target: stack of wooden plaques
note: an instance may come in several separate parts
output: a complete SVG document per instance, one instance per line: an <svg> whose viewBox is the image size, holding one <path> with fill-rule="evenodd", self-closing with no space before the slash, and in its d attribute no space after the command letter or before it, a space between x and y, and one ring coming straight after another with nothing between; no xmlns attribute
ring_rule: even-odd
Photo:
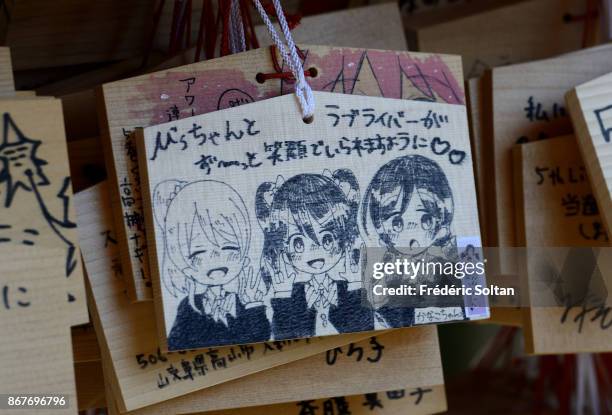
<svg viewBox="0 0 612 415"><path fill-rule="evenodd" d="M523 327L526 350L531 353L546 354L609 351L612 337L606 317L610 303L602 293L612 287L607 265L609 255L605 249L589 254L588 248L608 247L606 216L609 193L605 180L606 106L606 74L611 71L612 47L603 45L548 59L494 68L481 77L467 80L471 109L472 140L478 177L480 213L484 227L485 246L500 247L492 252L493 266L488 269L488 280L499 285L513 285L520 290L521 299L514 304L493 304L491 322ZM571 283L564 274L573 269L588 290L586 296L571 295ZM565 247L565 251L546 250L545 247ZM591 261L591 265L585 265L578 260ZM575 212L568 206L576 202Z"/></svg>
<svg viewBox="0 0 612 415"><path fill-rule="evenodd" d="M588 15L587 5L585 1L545 0L517 1L508 0L475 2L451 13L430 13L407 22L407 33L411 48L435 52L460 54L463 58L464 72L467 79L479 76L489 68L543 58L579 49L585 41L592 45L599 40L599 31L593 30L588 32L588 36L584 41L582 35L584 28L583 20L573 19L568 17ZM586 23L597 26L598 21L590 22Z"/></svg>
<svg viewBox="0 0 612 415"><path fill-rule="evenodd" d="M247 1L160 2L103 0L90 7L73 0L0 2L0 39L10 47L0 47L0 257L5 265L0 284L0 363L6 372L0 381L0 413L96 413L140 415L433 414L449 410L438 335L439 323L485 323L520 328L524 344L519 356L611 352L612 348L612 249L612 46L609 42L609 6L581 0L409 1L351 1L352 8L304 17L292 31L302 72L297 76ZM484 275L465 279L456 272L409 273L385 266L403 262L441 265L484 263ZM514 295L422 294L447 284L474 289L475 285L517 290ZM203 59L197 39L209 14L215 16L213 58ZM239 23L257 36L261 47L235 51ZM292 24L298 11L324 7L291 0L285 6ZM303 102L295 92L302 75L312 90ZM488 360L499 338L474 347ZM578 364L577 377L597 376Z"/></svg>
<svg viewBox="0 0 612 415"><path fill-rule="evenodd" d="M189 295L178 293L178 301L172 299L162 262L166 254L161 243L153 244L156 227L151 209L159 201L168 206L171 202L149 184L154 172L144 161L185 139L168 138L159 150L140 148L146 141L135 142L129 131L140 126L154 125L143 132L154 137L146 143L160 143L154 124L166 121L211 124L200 117L217 117L227 111L236 112L232 122L246 123L243 131L229 129L229 122L221 124L228 130L222 135L212 132L197 137L201 143L209 139L211 144L256 133L256 125L234 106L266 98L261 104L277 102L271 97L292 91L279 80L258 84L256 73L273 73L275 56L266 48L203 63L174 68L105 85L99 91L107 131L104 135L108 172L111 179L107 184L82 192L82 216L79 220L84 235L92 235L81 241L90 282L92 319L101 340L102 359L118 412L156 413L171 410L183 413L276 403L291 400L310 400L339 395L351 395L394 389L417 388L435 390L441 383L439 362L433 371L423 369L440 358L422 355L429 349L438 354L437 348L408 345L414 340L427 338L435 342L434 327L411 328L372 337L367 333L344 334L305 341L285 340L305 336L276 334L274 343L267 337L254 338L265 343L235 346L236 338L214 340L213 346L227 347L202 350L201 333L188 332L182 338L175 330L191 330L188 326L180 326L181 313L190 312ZM457 239L479 240L475 204L467 195L474 193L471 165L460 163L469 153L460 60L451 56L389 52L373 50L303 46L307 66L317 67L318 76L311 81L314 89L378 97L402 98L408 102L396 101L402 109L413 108L425 115L435 109L446 111L443 123L458 122L456 150L433 147L441 156L458 157L456 164L468 167L467 174L452 174L453 179L467 178L455 196L457 205L465 207L463 218L457 213ZM450 308L430 307L416 310L413 320L423 323L464 319L461 306L458 315ZM388 369L378 369L382 375L372 378L367 371L354 370L363 364L380 364L382 356L391 355L396 348L400 360L414 359L415 370L390 358ZM209 224L214 236L227 218L252 215L239 210L235 200L220 204L226 212ZM255 253L257 225L230 220L247 235L238 239L226 234L236 245L225 249L241 250L241 243L250 239ZM285 95L279 106L285 110L295 105L292 95ZM351 384L341 384L340 363L351 376ZM319 100L318 120L324 121L326 107L323 95ZM170 197L176 198L180 189L165 179ZM104 217L92 207L111 200ZM278 124L282 118L269 116L278 106L260 111ZM378 101L360 98L359 107L373 106ZM224 185L211 195L233 191ZM277 393L258 394L263 381L266 389ZM204 181L201 185L218 187L219 181ZM467 316L475 319L486 316L486 307L481 313ZM197 349L184 355L167 352ZM242 398L230 397L239 386ZM300 374L295 380L279 372ZM288 380L280 384L274 381L279 375ZM215 400L200 399L204 395L216 396ZM430 107L416 99L437 103ZM176 275L184 280L188 270ZM182 161L171 165L194 165ZM144 158L140 162L134 158L135 153ZM388 77L383 83L380 70ZM133 219L147 217L144 223ZM228 399L219 398L224 393L228 393ZM330 135L321 131L321 138Z"/></svg>
<svg viewBox="0 0 612 415"><path fill-rule="evenodd" d="M2 392L19 391L20 395L47 393L46 401L56 413L75 413L77 405L70 327L89 322L81 262L74 219L74 209L60 100L49 98L38 98L28 93L17 93L14 89L9 51L2 47L0 115L2 126L0 140L2 218L0 222L0 253L5 267L1 281L0 324L2 335L0 359L7 374L1 384ZM13 405L8 401L3 403L9 411Z"/></svg>
<svg viewBox="0 0 612 415"><path fill-rule="evenodd" d="M19 371L22 375L2 382L2 390L36 393L42 391L68 397L64 413L105 406L110 413L291 413L321 407L327 411L431 414L447 409L437 333L434 325L394 330L379 322L367 329L345 329L342 334L319 337L303 334L301 339L270 337L249 345L230 338L206 347L172 353L165 341L161 341L151 288L161 289L162 282L136 272L140 262L131 255L135 249L126 225L125 200L141 204L141 193L126 193L117 172L125 169L136 180L135 159L125 158L126 138L121 131L285 95L290 99L284 106L292 105L292 84L281 78L258 84L257 73L274 73L277 57L269 47L248 53L188 66L170 60L150 74L105 85L94 93L91 88L104 81L125 76L134 66L129 62L44 86L39 93L61 95L64 103L63 117L59 101L15 92L11 67L3 64L0 79L2 96L22 96L2 102L5 119L5 165L2 195L16 222L3 223L2 244L17 261L3 292L10 312L3 314L2 330L37 336L44 331L44 343L16 336L11 342L2 342L4 365L16 373L32 353L46 353L52 365ZM366 46L406 49L397 6L385 4L303 20L311 29L295 36L324 43L361 47L357 49L302 45L308 66L318 69L318 76L312 80L314 89L339 93L435 102L450 113L462 141L452 153L470 161L460 58L449 56L362 49ZM74 54L52 49L46 51L57 58L55 66L122 57L132 46L128 43L99 57L84 50ZM348 31L333 22L344 22L346 15L374 26L384 20L387 32L375 39L365 31L360 36L340 37ZM479 235L476 210L472 205L456 227L458 235ZM434 306L415 317L422 323L465 318ZM50 58L39 54L35 60L17 44L16 62L19 69L39 67ZM16 12L19 31L34 22L23 5ZM26 169L9 146L22 146L32 167ZM91 116L94 94L99 102L101 123ZM36 210L20 208L25 197L34 197ZM66 284L41 276L52 269ZM106 164L102 165L99 134L106 149ZM466 176L465 189L474 193L472 176ZM87 314L82 270L87 271ZM35 268L28 261L34 248L38 259ZM2 49L1 60L10 62L9 49ZM83 189L72 201L69 188ZM58 157L70 155L70 169ZM64 120L70 140L66 154ZM16 39L18 30L9 31L8 40ZM214 101L202 87L213 88ZM423 111L426 117L428 106L412 104ZM448 152L441 141L441 150L440 160ZM140 255L148 265L149 255L146 251ZM318 24L328 31L311 30ZM90 187L108 175L109 180ZM413 325L414 319L398 326ZM137 39L124 32L130 42ZM35 216L45 220L38 226ZM41 232L45 225L52 234Z"/></svg>

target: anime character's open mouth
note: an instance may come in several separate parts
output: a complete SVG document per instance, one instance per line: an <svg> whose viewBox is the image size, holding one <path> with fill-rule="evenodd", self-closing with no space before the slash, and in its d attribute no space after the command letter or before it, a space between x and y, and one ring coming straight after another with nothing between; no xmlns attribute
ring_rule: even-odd
<svg viewBox="0 0 612 415"><path fill-rule="evenodd" d="M418 248L420 247L420 243L415 239L411 239L409 248L410 246L411 250L413 248Z"/></svg>
<svg viewBox="0 0 612 415"><path fill-rule="evenodd" d="M211 277L211 274L214 278L216 276L220 277L224 277L228 272L228 268L226 267L217 267L219 268L214 268L209 270L206 275L208 276L206 277ZM221 275L217 274L213 274L216 273L221 273Z"/></svg>
<svg viewBox="0 0 612 415"><path fill-rule="evenodd" d="M311 267L316 269L320 269L324 267L325 261L323 258L319 258L317 259L311 260L306 263Z"/></svg>

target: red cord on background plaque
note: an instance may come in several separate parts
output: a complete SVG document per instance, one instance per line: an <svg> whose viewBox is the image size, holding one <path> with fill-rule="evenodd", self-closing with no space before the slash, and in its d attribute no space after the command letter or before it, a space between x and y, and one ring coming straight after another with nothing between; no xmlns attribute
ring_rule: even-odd
<svg viewBox="0 0 612 415"><path fill-rule="evenodd" d="M271 44L270 50L272 61L275 72L271 73L256 73L256 79L258 83L263 83L270 79L280 79L288 81L295 81L295 77L293 75L290 71L282 71L282 68L278 62L276 46ZM304 75L307 77L316 77L318 74L317 68L312 67L304 71ZM297 48L298 54L300 58L304 61L305 59L305 55L301 49Z"/></svg>

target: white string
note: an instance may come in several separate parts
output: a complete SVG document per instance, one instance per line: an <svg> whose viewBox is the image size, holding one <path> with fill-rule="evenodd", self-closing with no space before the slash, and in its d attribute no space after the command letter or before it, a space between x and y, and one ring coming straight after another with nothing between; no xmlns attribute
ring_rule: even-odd
<svg viewBox="0 0 612 415"><path fill-rule="evenodd" d="M314 113L315 104L312 90L304 75L304 70L295 45L293 40L279 0L272 0L276 12L277 18L285 39L286 47L284 43L280 38L266 12L259 0L253 0L254 3L264 23L284 62L290 69L296 80L295 85L295 93L301 108L302 114L304 119L308 119L312 117Z"/></svg>
<svg viewBox="0 0 612 415"><path fill-rule="evenodd" d="M230 6L230 45L232 53L237 53L242 52L246 50L246 42L244 30L242 23L242 19L240 7L239 0L232 0Z"/></svg>

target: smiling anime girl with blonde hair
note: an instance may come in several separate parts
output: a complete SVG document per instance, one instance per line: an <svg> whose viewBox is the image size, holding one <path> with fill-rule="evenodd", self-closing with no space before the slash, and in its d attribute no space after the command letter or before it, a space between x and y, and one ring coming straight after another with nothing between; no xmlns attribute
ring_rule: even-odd
<svg viewBox="0 0 612 415"><path fill-rule="evenodd" d="M163 219L166 274L164 280L165 288L173 295L185 294L178 307L176 317L168 338L169 349L174 350L197 348L226 343L234 344L260 342L270 339L270 328L263 299L266 289L250 262L249 255L251 227L247 210L242 198L232 187L219 181L203 180L184 185L178 184L164 203L168 209Z"/></svg>

